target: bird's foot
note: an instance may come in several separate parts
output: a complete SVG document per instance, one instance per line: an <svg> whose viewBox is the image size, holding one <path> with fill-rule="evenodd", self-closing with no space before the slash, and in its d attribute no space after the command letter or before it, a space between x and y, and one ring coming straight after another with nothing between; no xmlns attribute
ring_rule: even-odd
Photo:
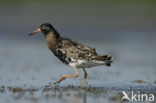
<svg viewBox="0 0 156 103"><path fill-rule="evenodd" d="M54 82L54 87L58 87L59 82L58 84L58 82Z"/></svg>

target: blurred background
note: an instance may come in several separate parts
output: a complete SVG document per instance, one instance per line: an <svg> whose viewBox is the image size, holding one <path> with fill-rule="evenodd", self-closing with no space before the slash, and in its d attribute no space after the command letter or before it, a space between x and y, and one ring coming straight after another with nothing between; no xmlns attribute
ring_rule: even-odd
<svg viewBox="0 0 156 103"><path fill-rule="evenodd" d="M131 84L132 81L139 80L145 81L147 83L154 83L156 72L156 46L155 48L156 40L156 0L84 0L48 0L0 0L0 85L13 86L44 86L50 82L52 83L63 74L73 74L73 69L63 64L56 58L53 55L48 49L43 35L39 34L29 37L28 34L39 27L43 23L51 23L63 37L69 38L90 46L96 48L98 53L103 54L108 54L114 56L114 61L111 67L102 66L93 68L87 70L88 74L87 85L98 86L112 85ZM71 84L76 85L80 85L81 81L83 78L83 73L80 69L80 77L76 79L67 79L59 85L66 85Z"/></svg>

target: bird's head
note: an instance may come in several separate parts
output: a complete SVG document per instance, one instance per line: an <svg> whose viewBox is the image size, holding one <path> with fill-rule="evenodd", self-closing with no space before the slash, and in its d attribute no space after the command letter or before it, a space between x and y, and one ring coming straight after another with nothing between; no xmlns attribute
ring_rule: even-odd
<svg viewBox="0 0 156 103"><path fill-rule="evenodd" d="M33 35L34 34L42 32L45 36L50 32L52 32L54 35L59 36L59 34L50 23L45 23L41 25L40 25L38 29L30 33L29 36Z"/></svg>

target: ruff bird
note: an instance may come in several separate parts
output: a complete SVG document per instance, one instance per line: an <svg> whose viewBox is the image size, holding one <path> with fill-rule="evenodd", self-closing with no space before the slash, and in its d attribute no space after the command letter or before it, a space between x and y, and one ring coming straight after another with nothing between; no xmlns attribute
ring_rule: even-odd
<svg viewBox="0 0 156 103"><path fill-rule="evenodd" d="M82 44L70 39L62 37L52 25L48 23L43 23L45 24L40 25L38 29L29 34L29 36L37 33L41 32L44 34L48 48L52 51L54 55L58 58L65 64L70 66L74 68L75 72L75 75L64 75L59 78L56 82L56 84L60 83L63 79L68 78L74 78L79 76L78 69L81 68L84 72L84 78L81 85L83 87L86 80L87 76L86 68L88 68L96 66L103 65L110 66L113 60L114 59L110 56L106 55L100 55L96 52L95 48L92 48Z"/></svg>

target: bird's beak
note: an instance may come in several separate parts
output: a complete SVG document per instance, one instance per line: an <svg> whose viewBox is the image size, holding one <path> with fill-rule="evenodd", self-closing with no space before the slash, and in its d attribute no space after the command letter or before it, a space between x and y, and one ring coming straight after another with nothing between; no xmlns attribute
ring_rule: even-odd
<svg viewBox="0 0 156 103"><path fill-rule="evenodd" d="M41 29L39 27L38 29L29 34L29 36L33 35L34 34L42 32L41 31Z"/></svg>

